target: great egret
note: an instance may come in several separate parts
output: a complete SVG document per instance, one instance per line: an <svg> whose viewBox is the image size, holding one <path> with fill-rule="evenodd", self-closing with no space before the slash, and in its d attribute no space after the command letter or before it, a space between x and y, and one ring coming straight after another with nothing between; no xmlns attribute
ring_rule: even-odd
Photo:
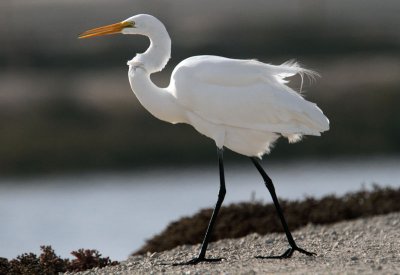
<svg viewBox="0 0 400 275"><path fill-rule="evenodd" d="M174 69L169 86L165 88L159 88L150 79L151 74L162 70L170 58L171 42L168 32L162 23L151 15L139 14L118 23L89 30L80 35L79 38L86 38L117 33L145 35L150 39L150 46L144 53L138 54L128 62L129 70L128 74L131 87L141 104L152 114L159 119L172 123L186 123L191 125L200 133L214 140L217 146L220 181L218 199L203 241L199 255L185 264L196 264L203 261L217 261L221 259L209 259L205 257L207 248L216 219L226 193L223 163L223 147L249 157L261 175L271 195L288 240L290 248L280 256L264 257L260 258L289 258L295 250L310 256L314 254L297 246L289 230L277 198L272 181L263 169L260 163L262 155L269 152L272 145L280 136L288 138L289 142L298 142L303 135L318 135L329 129L329 121L315 104L305 100L301 95L285 85L285 78L299 74L313 77L317 74L312 71L302 68L295 62L287 62L277 66L263 63L256 60L242 60L208 55L191 57L184 60Z"/></svg>

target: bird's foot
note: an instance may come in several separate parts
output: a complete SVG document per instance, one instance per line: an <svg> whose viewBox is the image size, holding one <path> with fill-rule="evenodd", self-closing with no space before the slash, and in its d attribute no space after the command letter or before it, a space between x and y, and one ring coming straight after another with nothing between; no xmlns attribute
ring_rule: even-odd
<svg viewBox="0 0 400 275"><path fill-rule="evenodd" d="M316 253L310 252L296 246L292 247L291 247L285 251L282 255L276 256L256 256L256 258L261 259L283 259L290 258L293 254L294 251L297 251L304 254L308 256L316 256Z"/></svg>
<svg viewBox="0 0 400 275"><path fill-rule="evenodd" d="M201 257L197 257L187 262L179 263L174 263L173 266L191 265L195 265L202 262L219 262L224 258L209 258Z"/></svg>

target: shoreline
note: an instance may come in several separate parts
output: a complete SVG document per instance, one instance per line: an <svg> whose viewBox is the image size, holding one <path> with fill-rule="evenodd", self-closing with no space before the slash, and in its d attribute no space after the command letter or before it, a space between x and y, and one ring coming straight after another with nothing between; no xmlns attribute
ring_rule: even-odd
<svg viewBox="0 0 400 275"><path fill-rule="evenodd" d="M95 269L77 273L65 273L69 274L205 274L309 274L313 273L324 274L393 274L400 273L400 212L390 214L341 222L329 225L315 225L311 224L294 231L293 235L299 247L317 253L317 256L311 257L295 252L292 258L282 260L253 258L259 255L265 256L278 255L287 249L288 245L284 234L274 233L261 236L257 234L251 234L243 238L221 240L210 244L207 256L213 258L222 257L226 258L219 263L203 263L193 266L172 266L172 263L188 261L197 254L200 245L183 245L168 251L130 257L117 266L112 266L101 269Z"/></svg>

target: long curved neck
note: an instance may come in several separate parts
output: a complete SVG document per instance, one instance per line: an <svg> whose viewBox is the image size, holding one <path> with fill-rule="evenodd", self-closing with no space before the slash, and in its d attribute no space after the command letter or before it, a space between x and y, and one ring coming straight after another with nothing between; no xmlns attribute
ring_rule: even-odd
<svg viewBox="0 0 400 275"><path fill-rule="evenodd" d="M169 61L171 52L171 40L168 33L165 28L161 23L155 30L149 33L146 33L150 41L150 45L148 49L143 53L136 55L132 60L128 61L128 65L136 65L144 67L149 74L161 71Z"/></svg>
<svg viewBox="0 0 400 275"><path fill-rule="evenodd" d="M186 122L184 110L176 103L176 99L172 92L167 88L160 88L151 81L150 75L155 72L161 71L165 66L170 58L171 46L171 41L169 36L163 25L152 33L146 33L150 40L150 46L144 53L136 55L133 59L128 62L129 68L129 72L128 74L131 87L136 96L140 102L151 114L160 119L172 123Z"/></svg>

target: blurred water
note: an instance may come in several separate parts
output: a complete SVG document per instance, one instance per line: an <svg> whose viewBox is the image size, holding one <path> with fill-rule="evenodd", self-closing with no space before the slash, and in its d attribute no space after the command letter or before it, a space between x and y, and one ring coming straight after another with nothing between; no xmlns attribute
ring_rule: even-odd
<svg viewBox="0 0 400 275"><path fill-rule="evenodd" d="M144 240L161 231L168 223L185 215L191 215L201 208L213 206L217 198L218 186L218 174L217 167L202 167L171 170L158 169L132 173L91 174L49 178L21 179L0 179L0 257L14 257L24 252L39 253L39 245L51 245L60 256L69 257L69 252L81 248L97 249L105 256L109 256L113 259L122 260L144 243ZM360 189L363 185L369 189L372 183L378 183L382 186L400 187L400 179L399 158L376 158L364 160L340 160L325 162L313 161L269 164L265 161L264 166L275 183L279 197L287 199L299 199L307 195L320 197L329 193L341 194ZM258 200L270 201L267 191L263 185L260 177L250 163L233 166L228 163L225 168L227 185L227 193L225 205L233 202L248 201L252 197Z"/></svg>

